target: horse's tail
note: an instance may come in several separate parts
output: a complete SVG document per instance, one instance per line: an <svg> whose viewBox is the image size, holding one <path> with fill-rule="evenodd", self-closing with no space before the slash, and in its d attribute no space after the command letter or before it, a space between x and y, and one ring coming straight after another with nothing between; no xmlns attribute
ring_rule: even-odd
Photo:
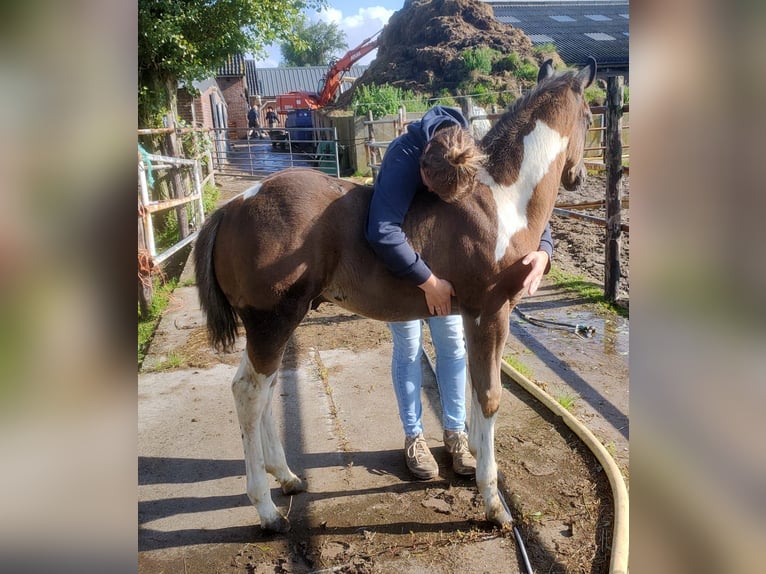
<svg viewBox="0 0 766 574"><path fill-rule="evenodd" d="M220 225L225 215L225 208L221 208L212 213L204 223L199 233L194 250L194 261L197 287L201 306L206 315L207 327L212 345L223 351L231 350L236 340L238 323L236 313L216 280L213 257L216 236Z"/></svg>

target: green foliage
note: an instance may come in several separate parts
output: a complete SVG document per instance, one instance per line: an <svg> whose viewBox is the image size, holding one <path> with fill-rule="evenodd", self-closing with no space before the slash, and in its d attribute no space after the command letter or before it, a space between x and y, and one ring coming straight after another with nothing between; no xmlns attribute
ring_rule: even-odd
<svg viewBox="0 0 766 574"><path fill-rule="evenodd" d="M506 355L502 358L512 367L522 375L527 378L531 378L533 374L530 368L524 364L517 358L511 355Z"/></svg>
<svg viewBox="0 0 766 574"><path fill-rule="evenodd" d="M589 105L598 105L596 106L604 105L606 98L606 91L595 83L585 89L584 94L586 101Z"/></svg>
<svg viewBox="0 0 766 574"><path fill-rule="evenodd" d="M211 1L206 0L138 0L138 96L139 126L148 127L148 122L155 121L159 110L164 107L175 112L175 90L179 81L188 84L208 77L232 55L247 52L263 54L267 45L279 40L285 40L293 36L293 28L305 8L318 8L326 6L326 0L277 0L265 2L246 0Z"/></svg>
<svg viewBox="0 0 766 574"><path fill-rule="evenodd" d="M555 45L552 43L544 43L533 46L533 52L540 54L554 53L557 51Z"/></svg>
<svg viewBox="0 0 766 574"><path fill-rule="evenodd" d="M381 85L364 85L355 91L352 104L356 116L366 116L370 110L375 120L384 116L398 113L399 106L404 105L407 111L425 111L434 104L424 97L415 95L411 90L403 90L388 84Z"/></svg>
<svg viewBox="0 0 766 574"><path fill-rule="evenodd" d="M493 66L493 72L499 73L505 71L513 72L518 69L521 64L521 61L517 53L512 52L498 59Z"/></svg>
<svg viewBox="0 0 766 574"><path fill-rule="evenodd" d="M144 359L153 335L164 310L167 306L170 300L173 291L177 285L177 280L173 279L163 283L159 278L154 278L154 295L148 317L141 319L139 310L138 335L138 364L140 366Z"/></svg>
<svg viewBox="0 0 766 574"><path fill-rule="evenodd" d="M484 75L489 75L492 70L492 64L499 56L498 52L489 48L476 48L464 50L461 55L463 63L467 71L476 71Z"/></svg>
<svg viewBox="0 0 766 574"><path fill-rule="evenodd" d="M295 27L295 38L286 40L280 47L285 66L293 66L328 65L333 54L348 47L345 38L345 33L339 29L336 23L327 23L321 21L308 25L304 19Z"/></svg>
<svg viewBox="0 0 766 574"><path fill-rule="evenodd" d="M530 62L522 62L514 72L514 75L518 78L523 80L536 81L539 70L538 66Z"/></svg>
<svg viewBox="0 0 766 574"><path fill-rule="evenodd" d="M493 91L492 87L484 82L479 82L474 87L472 93L474 99L480 106L490 106L498 102L497 93Z"/></svg>
<svg viewBox="0 0 766 574"><path fill-rule="evenodd" d="M170 247L179 241L179 234L177 213L175 209L169 209L169 210L161 212L154 216L155 232L155 243L159 252ZM208 182L203 189L203 205L206 216L210 214L215 208L220 192L216 186ZM186 203L187 218L191 218L196 207Z"/></svg>
<svg viewBox="0 0 766 574"><path fill-rule="evenodd" d="M203 205L205 216L209 215L215 208L220 195L220 191L216 186L209 182L208 181L203 189Z"/></svg>
<svg viewBox="0 0 766 574"><path fill-rule="evenodd" d="M613 312L618 315L624 317L629 318L629 310L621 306L612 304L605 298L602 286L596 284L580 275L574 275L566 273L557 268L554 263L550 270L549 276L557 287L577 294L585 303L595 303L605 310Z"/></svg>
<svg viewBox="0 0 766 574"><path fill-rule="evenodd" d="M630 96L629 95L630 93L629 86L625 85L623 88L623 105L628 105L629 103Z"/></svg>
<svg viewBox="0 0 766 574"><path fill-rule="evenodd" d="M440 91L438 95L437 95L429 101L430 106L439 105L451 107L460 107L460 105L453 95L445 88Z"/></svg>

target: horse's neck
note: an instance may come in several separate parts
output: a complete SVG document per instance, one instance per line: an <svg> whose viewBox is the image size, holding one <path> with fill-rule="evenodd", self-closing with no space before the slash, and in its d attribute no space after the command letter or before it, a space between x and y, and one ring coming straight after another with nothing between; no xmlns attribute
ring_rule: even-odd
<svg viewBox="0 0 766 574"><path fill-rule="evenodd" d="M534 129L525 136L522 141L523 155L518 174L512 183L497 183L509 180L500 176L504 165L496 164L520 152L510 149L493 152L488 161L487 168L480 170L477 179L489 187L497 209L498 222L497 239L495 247L495 258L498 262L504 255L514 234L523 229L527 228L541 235L554 202L563 165L563 160L560 156L567 146L568 138L561 135L541 120L537 120ZM541 208L530 209L530 203L539 203Z"/></svg>

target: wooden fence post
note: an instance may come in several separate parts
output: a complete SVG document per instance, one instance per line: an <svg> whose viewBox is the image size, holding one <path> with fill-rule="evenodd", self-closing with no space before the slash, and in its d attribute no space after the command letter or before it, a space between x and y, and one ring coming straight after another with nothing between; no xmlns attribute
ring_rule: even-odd
<svg viewBox="0 0 766 574"><path fill-rule="evenodd" d="M612 76L607 79L607 98L605 116L605 159L607 178L606 201L605 281L604 288L606 299L613 302L617 299L620 274L621 226L622 176L622 141L621 137L623 108L623 76Z"/></svg>
<svg viewBox="0 0 766 574"><path fill-rule="evenodd" d="M174 129L166 137L167 155L176 158L181 158L182 156L179 149L176 132L176 127L175 119L171 114L166 115L168 126ZM181 240L190 234L189 224L185 204L176 208L176 213L178 220L178 227ZM182 176L181 178L180 168L176 167L171 170L171 175L175 197L179 199L183 199L185 195L185 188Z"/></svg>

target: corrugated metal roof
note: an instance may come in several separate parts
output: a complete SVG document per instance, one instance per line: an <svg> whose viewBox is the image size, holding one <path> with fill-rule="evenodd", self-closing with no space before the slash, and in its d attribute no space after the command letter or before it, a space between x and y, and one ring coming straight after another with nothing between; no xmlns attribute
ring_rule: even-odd
<svg viewBox="0 0 766 574"><path fill-rule="evenodd" d="M216 75L217 77L228 76L238 76L240 77L245 75L245 60L243 55L239 54L235 55L229 56L227 62L217 70Z"/></svg>
<svg viewBox="0 0 766 574"><path fill-rule="evenodd" d="M536 44L552 42L565 63L572 66L585 65L588 57L593 55L600 67L629 68L629 2L625 0L602 1L491 2L495 17L500 21L521 29Z"/></svg>
<svg viewBox="0 0 766 574"><path fill-rule="evenodd" d="M324 78L328 70L328 66L284 67L274 67L266 68L256 66L255 60L245 60L247 86L249 95L260 95L267 98L291 91L301 90L313 93L317 91L320 80ZM353 65L345 76L359 78L366 69L368 65Z"/></svg>

